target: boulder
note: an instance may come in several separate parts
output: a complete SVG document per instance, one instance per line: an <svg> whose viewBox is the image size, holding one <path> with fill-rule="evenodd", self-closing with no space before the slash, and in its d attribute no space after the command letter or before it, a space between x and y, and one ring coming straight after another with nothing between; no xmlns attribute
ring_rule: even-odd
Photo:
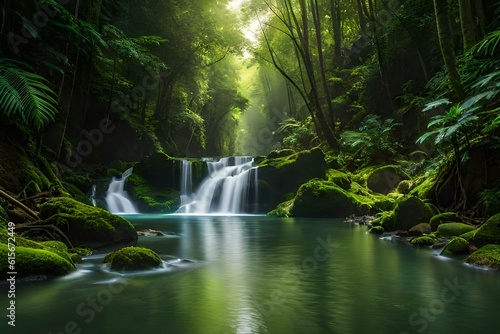
<svg viewBox="0 0 500 334"><path fill-rule="evenodd" d="M141 247L126 247L110 253L106 255L103 262L106 263L110 263L110 269L116 271L134 271L154 269L162 266L162 260L158 254L150 249Z"/></svg>
<svg viewBox="0 0 500 334"><path fill-rule="evenodd" d="M462 254L467 253L469 249L469 245L468 241L461 237L455 237L448 243L441 253L443 255L458 255Z"/></svg>
<svg viewBox="0 0 500 334"><path fill-rule="evenodd" d="M381 226L372 226L374 227L370 228L369 232L375 234L380 235L384 233L385 231L383 227Z"/></svg>
<svg viewBox="0 0 500 334"><path fill-rule="evenodd" d="M401 199L396 205L394 212L394 229L403 229L408 230L412 227L421 223L428 223L431 217L433 216L431 208L428 205L418 198L413 196L409 196Z"/></svg>
<svg viewBox="0 0 500 334"><path fill-rule="evenodd" d="M423 236L413 238L410 242L414 245L425 246L431 246L440 240L440 238L434 234L432 232L431 234Z"/></svg>
<svg viewBox="0 0 500 334"><path fill-rule="evenodd" d="M333 183L326 181L317 179L313 179L301 186L297 192L292 208L290 211L294 217L302 217L319 218L323 217L340 218L344 218L353 214L359 214L362 209L362 203L357 202L355 198Z"/></svg>
<svg viewBox="0 0 500 334"><path fill-rule="evenodd" d="M85 246L93 248L97 248L112 244L128 244L137 242L137 234L133 225L128 221L121 217L114 215L103 209L97 207L89 206L69 198L58 197L50 200L40 206L40 218L44 219L47 224L53 224L61 229L68 237L74 246Z"/></svg>
<svg viewBox="0 0 500 334"><path fill-rule="evenodd" d="M485 266L499 270L500 270L500 245L489 244L482 247L476 251L466 258L465 262L471 264L482 266Z"/></svg>
<svg viewBox="0 0 500 334"><path fill-rule="evenodd" d="M487 220L485 223L475 230L468 232L461 236L472 244L478 247L484 246L488 244L500 244L500 214L496 214Z"/></svg>
<svg viewBox="0 0 500 334"><path fill-rule="evenodd" d="M438 226L437 233L438 235L443 236L449 237L452 236L459 236L463 234L474 230L475 228L473 226L462 223L451 222L443 223Z"/></svg>
<svg viewBox="0 0 500 334"><path fill-rule="evenodd" d="M424 235L429 234L433 231L431 231L431 226L427 223L421 223L414 226L409 229L409 235L412 236L420 236Z"/></svg>
<svg viewBox="0 0 500 334"><path fill-rule="evenodd" d="M451 212L443 212L445 213L440 213L435 215L430 219L429 224L431 225L432 231L436 231L439 225L444 222L462 222L462 220L460 216L459 217L457 213Z"/></svg>
<svg viewBox="0 0 500 334"><path fill-rule="evenodd" d="M402 171L400 167L393 165L389 165L378 168L374 170L368 175L367 182L367 187L371 190L378 193L387 194L395 190L401 181L409 179L408 175Z"/></svg>

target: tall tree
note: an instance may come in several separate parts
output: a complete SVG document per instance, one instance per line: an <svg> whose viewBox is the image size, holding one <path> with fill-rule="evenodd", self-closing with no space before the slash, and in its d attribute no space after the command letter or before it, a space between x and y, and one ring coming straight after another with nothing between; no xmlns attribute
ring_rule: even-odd
<svg viewBox="0 0 500 334"><path fill-rule="evenodd" d="M462 32L463 44L464 50L468 50L477 43L476 36L476 32L475 23L473 18L471 5L470 0L459 0L459 7L461 28Z"/></svg>

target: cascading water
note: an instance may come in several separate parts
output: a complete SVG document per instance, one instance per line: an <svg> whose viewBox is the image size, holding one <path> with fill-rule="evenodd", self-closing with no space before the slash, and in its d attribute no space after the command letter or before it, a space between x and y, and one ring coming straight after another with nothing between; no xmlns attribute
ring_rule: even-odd
<svg viewBox="0 0 500 334"><path fill-rule="evenodd" d="M248 211L248 202L257 199L258 188L257 187L257 177L258 167L253 167L254 159L251 157L226 157L216 161L207 161L209 176L203 180L196 192L190 196L191 202L187 203L182 203L183 199L183 191L181 188L181 206L176 213L190 213L194 214L213 213L229 213L234 214L243 213ZM183 183L186 176L183 164L183 172L182 177Z"/></svg>
<svg viewBox="0 0 500 334"><path fill-rule="evenodd" d="M191 195L192 197L192 163L186 160L182 160L181 177L181 192L180 196L181 206L187 205L192 202Z"/></svg>
<svg viewBox="0 0 500 334"><path fill-rule="evenodd" d="M111 213L117 213L134 214L139 212L137 210L129 198L127 193L124 189L124 185L125 181L132 173L132 167L123 173L120 179L113 178L108 188L106 197L106 201L108 209Z"/></svg>
<svg viewBox="0 0 500 334"><path fill-rule="evenodd" d="M97 203L96 192L97 188L95 184L93 185L92 186L90 198L91 201L94 207L95 205L96 207Z"/></svg>

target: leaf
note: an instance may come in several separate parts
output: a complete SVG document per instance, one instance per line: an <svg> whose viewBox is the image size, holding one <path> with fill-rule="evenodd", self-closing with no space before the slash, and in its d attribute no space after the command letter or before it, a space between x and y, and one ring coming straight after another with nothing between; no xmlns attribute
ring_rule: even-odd
<svg viewBox="0 0 500 334"><path fill-rule="evenodd" d="M422 111L424 112L438 107L443 105L443 104L447 105L452 103L447 99L440 99L426 104L426 106Z"/></svg>

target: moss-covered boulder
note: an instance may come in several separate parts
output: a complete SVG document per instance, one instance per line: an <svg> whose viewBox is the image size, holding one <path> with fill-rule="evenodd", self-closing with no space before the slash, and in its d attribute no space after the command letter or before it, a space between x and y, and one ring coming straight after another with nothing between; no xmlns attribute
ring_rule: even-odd
<svg viewBox="0 0 500 334"><path fill-rule="evenodd" d="M431 234L413 238L411 241L411 244L421 246L431 246L440 240L440 237L439 237L433 233L431 233Z"/></svg>
<svg viewBox="0 0 500 334"><path fill-rule="evenodd" d="M328 169L327 172L327 180L334 183L340 187L345 190L348 190L351 186L351 179L348 174L342 172L334 169Z"/></svg>
<svg viewBox="0 0 500 334"><path fill-rule="evenodd" d="M436 233L441 236L447 236L445 237L455 236L459 236L463 234L474 230L475 228L473 226L462 223L452 222L443 223L439 225Z"/></svg>
<svg viewBox="0 0 500 334"><path fill-rule="evenodd" d="M139 247L126 247L111 253L107 254L104 259L104 263L110 263L111 270L118 271L133 271L153 269L162 266L162 260L158 254L150 249Z"/></svg>
<svg viewBox="0 0 500 334"><path fill-rule="evenodd" d="M41 276L52 277L65 275L76 269L72 262L49 250L29 248L17 246L15 251L16 253L16 264L17 278L22 278L34 276L40 277ZM7 269L8 264L7 260L9 251L7 244L0 243L0 258L6 260L1 262L0 267L1 272L0 276L2 280L8 279L7 272L11 271Z"/></svg>
<svg viewBox="0 0 500 334"><path fill-rule="evenodd" d="M301 186L297 192L291 212L294 217L305 217L318 218L322 217L343 218L353 214L358 214L362 209L362 203L338 186L333 183L326 181L317 179L313 179Z"/></svg>
<svg viewBox="0 0 500 334"><path fill-rule="evenodd" d="M97 207L89 206L69 198L58 197L50 200L40 206L40 217L45 220L47 224L53 224L65 232L74 246L87 246L93 248L98 248L106 245L119 243L124 244L134 243L137 239L137 234L133 225L123 218L112 214L105 210Z"/></svg>
<svg viewBox="0 0 500 334"><path fill-rule="evenodd" d="M433 231L431 231L431 226L427 223L421 223L414 226L409 229L409 235L412 236L419 236L429 234Z"/></svg>
<svg viewBox="0 0 500 334"><path fill-rule="evenodd" d="M88 197L76 186L68 182L63 181L62 184L66 191L76 200L87 205L92 205L92 203Z"/></svg>
<svg viewBox="0 0 500 334"><path fill-rule="evenodd" d="M445 213L440 213L435 215L431 218L429 222L433 231L436 231L439 225L444 222L462 222L462 220L460 216L456 213L452 212L443 212Z"/></svg>
<svg viewBox="0 0 500 334"><path fill-rule="evenodd" d="M395 190L401 181L409 179L408 175L402 171L400 167L393 165L389 165L378 168L374 170L368 175L367 182L367 187L371 190L378 193L387 194Z"/></svg>
<svg viewBox="0 0 500 334"><path fill-rule="evenodd" d="M293 206L294 201L293 199L281 203L273 210L267 213L267 216L272 217L280 217L284 218L291 217L291 212L290 212Z"/></svg>
<svg viewBox="0 0 500 334"><path fill-rule="evenodd" d="M394 229L399 230L409 230L411 227L421 223L428 223L431 217L433 216L431 208L428 205L418 198L413 196L409 196L403 198L397 202L394 212Z"/></svg>
<svg viewBox="0 0 500 334"><path fill-rule="evenodd" d="M381 226L372 226L369 231L370 233L380 235L384 233L385 231L383 227Z"/></svg>
<svg viewBox="0 0 500 334"><path fill-rule="evenodd" d="M476 251L466 258L465 262L471 264L481 266L485 266L499 270L500 270L500 245L489 244L482 247Z"/></svg>
<svg viewBox="0 0 500 334"><path fill-rule="evenodd" d="M288 155L274 158L268 157L259 163L258 177L259 179L259 210L269 211L274 209L277 205L285 200L284 196L289 193L296 193L300 186L306 182L314 178L325 178L327 169L324 154L320 148L298 152Z"/></svg>
<svg viewBox="0 0 500 334"><path fill-rule="evenodd" d="M443 255L458 255L462 254L467 253L469 249L469 245L468 241L461 237L455 237L448 243L441 253Z"/></svg>
<svg viewBox="0 0 500 334"><path fill-rule="evenodd" d="M478 247L484 246L488 244L500 244L500 214L497 214L488 219L485 223L475 230L464 234L461 236L472 244Z"/></svg>
<svg viewBox="0 0 500 334"><path fill-rule="evenodd" d="M378 214L380 215L373 220L369 223L373 226L380 226L384 228L384 230L390 231L394 230L394 211L385 211Z"/></svg>
<svg viewBox="0 0 500 334"><path fill-rule="evenodd" d="M269 159L279 158L289 156L295 153L295 151L291 149L283 149L279 150L275 150L270 152L267 157Z"/></svg>

